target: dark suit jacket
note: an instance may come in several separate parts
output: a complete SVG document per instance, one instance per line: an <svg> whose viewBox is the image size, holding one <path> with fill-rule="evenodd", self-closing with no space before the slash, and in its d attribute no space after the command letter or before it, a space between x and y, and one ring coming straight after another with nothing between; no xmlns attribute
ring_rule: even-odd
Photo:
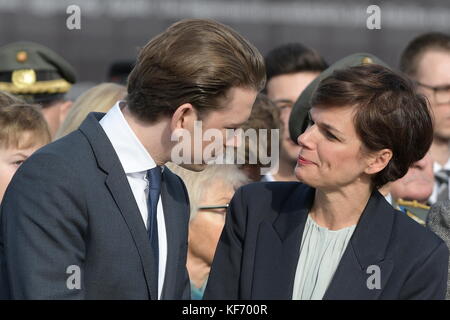
<svg viewBox="0 0 450 320"><path fill-rule="evenodd" d="M41 149L30 157L18 170L7 190L1 208L0 251L0 294L3 298L30 299L157 299L156 283L152 277L152 250L144 223L121 164L110 142L98 122L104 114L91 113L77 131ZM162 299L190 299L190 286L186 266L189 207L188 197L183 181L166 167L162 176L161 197L164 210L168 248L167 264ZM67 281L74 271L66 273L67 268L72 265L80 267L81 275L81 289L68 289Z"/></svg>
<svg viewBox="0 0 450 320"><path fill-rule="evenodd" d="M250 184L239 189L233 198L212 266L205 294L203 299L292 299L293 286L300 250L301 239L308 213L313 201L315 190L301 183L283 183L271 182ZM393 209L380 193L375 191L371 196L325 294L323 299L443 299L446 291L448 249L441 239L400 212ZM367 282L374 284L373 278L369 279L375 272L369 267L378 265L381 285L380 289L369 289Z"/></svg>

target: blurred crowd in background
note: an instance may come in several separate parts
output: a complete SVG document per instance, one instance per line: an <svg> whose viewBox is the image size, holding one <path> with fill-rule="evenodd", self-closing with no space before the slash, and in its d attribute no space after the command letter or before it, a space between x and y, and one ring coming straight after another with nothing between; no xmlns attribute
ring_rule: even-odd
<svg viewBox="0 0 450 320"><path fill-rule="evenodd" d="M202 172L191 172L172 164L167 165L185 181L189 195L191 212L187 264L191 281L193 298L201 298L224 222L228 205L235 191L241 186L253 181L297 181L294 171L300 147L289 136L289 115L303 90L322 72L339 59L356 52L367 52L375 55L413 81L418 92L426 96L434 115L434 138L431 148L424 158L414 164L403 178L382 187L380 191L392 205L420 224L438 233L448 244L450 223L449 198L450 156L450 4L446 1L378 1L373 2L359 1L228 1L66 1L0 1L0 200L14 172L35 150L76 130L90 112L107 112L119 100L127 99L127 76L132 70L140 47L176 20L191 17L211 18L230 25L258 48L265 58L267 77L266 87L256 100L252 113L244 128L265 129L280 129L279 167L277 172L259 175L261 164L245 165L211 165ZM381 9L381 29L371 30L366 27L367 7L376 3ZM68 30L66 8L74 3L81 9L81 29ZM257 151L246 149L247 154Z"/></svg>

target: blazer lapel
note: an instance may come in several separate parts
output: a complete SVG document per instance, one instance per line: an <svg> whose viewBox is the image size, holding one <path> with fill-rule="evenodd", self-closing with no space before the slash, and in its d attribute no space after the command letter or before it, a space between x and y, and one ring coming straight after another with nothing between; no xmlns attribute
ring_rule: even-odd
<svg viewBox="0 0 450 320"><path fill-rule="evenodd" d="M379 297L389 278L393 269L393 262L390 260L385 260L385 253L390 239L395 211L378 191L374 191L371 196L346 249L343 255L333 278L323 298L324 299L362 299L366 300L379 298ZM379 277L381 285L377 288L374 284L376 284L375 277Z"/></svg>
<svg viewBox="0 0 450 320"><path fill-rule="evenodd" d="M287 300L292 298L293 284L299 255L302 236L306 221L314 196L314 189L299 184L296 190L292 193L272 224L270 221L263 221L259 228L256 252L255 257L254 274L252 292L252 299L280 299ZM298 205L303 203L303 207Z"/></svg>
<svg viewBox="0 0 450 320"><path fill-rule="evenodd" d="M176 296L176 288L177 272L179 265L181 255L180 250L187 250L187 237L185 240L185 247L181 248L180 247L183 243L181 237L183 228L188 228L183 222L189 219L185 216L189 214L189 209L186 202L181 200L180 190L182 190L182 186L176 189L177 184L180 184L166 166L162 176L161 197L163 206L167 238L167 260L164 285L162 295L163 299Z"/></svg>
<svg viewBox="0 0 450 320"><path fill-rule="evenodd" d="M99 166L107 175L105 183L113 198L131 234L140 257L145 278L149 292L149 296L153 299L157 299L157 295L158 289L152 275L154 274L153 265L151 262L152 256L151 248L147 232L128 181L115 151L106 135L98 122L104 114L98 113L91 113L80 127L81 132L85 135L91 145Z"/></svg>

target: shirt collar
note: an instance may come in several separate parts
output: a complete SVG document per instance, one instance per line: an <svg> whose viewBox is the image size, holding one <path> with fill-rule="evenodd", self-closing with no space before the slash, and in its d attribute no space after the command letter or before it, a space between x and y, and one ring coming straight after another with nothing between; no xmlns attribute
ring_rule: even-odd
<svg viewBox="0 0 450 320"><path fill-rule="evenodd" d="M146 171L155 167L156 167L156 163L139 140L129 125L120 108L126 103L123 101L118 101L106 115L101 119L100 124L108 137L119 159L126 174Z"/></svg>
<svg viewBox="0 0 450 320"><path fill-rule="evenodd" d="M387 202L393 206L394 206L393 198L391 193L389 193L385 196L384 196Z"/></svg>
<svg viewBox="0 0 450 320"><path fill-rule="evenodd" d="M434 161L433 164L433 172L435 173L441 170L442 169L450 170L450 159L449 159L444 166L441 166L438 162Z"/></svg>

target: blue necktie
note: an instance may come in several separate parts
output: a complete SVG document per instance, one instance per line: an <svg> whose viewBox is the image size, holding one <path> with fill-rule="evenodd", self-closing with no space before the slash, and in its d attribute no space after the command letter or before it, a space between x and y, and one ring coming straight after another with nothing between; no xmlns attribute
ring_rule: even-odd
<svg viewBox="0 0 450 320"><path fill-rule="evenodd" d="M148 212L148 233L152 249L154 256L154 263L156 290L158 290L158 277L159 255L158 233L157 220L157 206L160 194L161 188L161 167L157 166L155 168L148 170L147 175L149 182Z"/></svg>

